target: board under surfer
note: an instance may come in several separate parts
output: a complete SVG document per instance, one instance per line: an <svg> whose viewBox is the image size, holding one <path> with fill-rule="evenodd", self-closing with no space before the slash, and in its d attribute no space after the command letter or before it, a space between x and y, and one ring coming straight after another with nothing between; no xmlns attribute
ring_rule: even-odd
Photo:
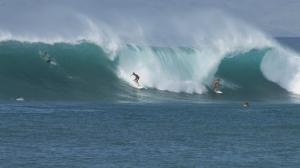
<svg viewBox="0 0 300 168"><path fill-rule="evenodd" d="M221 79L220 81L220 78L218 78L214 80L212 86L214 92L220 92L220 88L219 90L221 84L220 83Z"/></svg>
<svg viewBox="0 0 300 168"><path fill-rule="evenodd" d="M44 57L46 59L46 63L49 63L50 64L52 60L51 59L47 52L45 50L43 58Z"/></svg>
<svg viewBox="0 0 300 168"><path fill-rule="evenodd" d="M133 72L131 76L134 76L136 78L132 81L135 81L139 87L139 79L140 79L139 75L134 72Z"/></svg>

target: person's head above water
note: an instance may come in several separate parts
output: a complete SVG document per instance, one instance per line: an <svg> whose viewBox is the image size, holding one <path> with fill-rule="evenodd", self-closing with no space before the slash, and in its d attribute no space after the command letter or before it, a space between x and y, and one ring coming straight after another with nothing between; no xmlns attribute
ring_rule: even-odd
<svg viewBox="0 0 300 168"><path fill-rule="evenodd" d="M249 107L249 102L245 101L247 102L243 102L243 107Z"/></svg>

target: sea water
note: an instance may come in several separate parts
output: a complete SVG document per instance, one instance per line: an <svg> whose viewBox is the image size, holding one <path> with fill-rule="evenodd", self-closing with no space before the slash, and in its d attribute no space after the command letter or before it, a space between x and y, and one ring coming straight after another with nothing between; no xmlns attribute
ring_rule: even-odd
<svg viewBox="0 0 300 168"><path fill-rule="evenodd" d="M203 104L176 102L154 103L126 103L72 102L30 102L14 103L6 102L0 104L0 161L1 167L20 167L24 168L47 167L141 167L198 167L202 168L219 167L229 168L236 167L293 167L297 168L300 163L300 140L300 116L298 104L287 104L251 103L247 109L237 102L225 103L207 103Z"/></svg>
<svg viewBox="0 0 300 168"><path fill-rule="evenodd" d="M0 42L0 154L0 167L20 167L25 168L46 167L191 167L299 167L300 163L300 131L298 69L299 58L296 53L299 49L299 39L291 38L283 38L275 45L257 47L250 45L248 49L242 51L238 50L227 53L217 58L205 56L201 49L189 47L147 47L135 45L126 45L112 58L108 56L106 51L100 46L84 41L76 44L62 43L51 44L39 42L4 41ZM128 84L132 70L132 60L136 61L136 69L141 75L141 83L148 88L137 90ZM209 91L213 78L221 78L223 94L217 95ZM40 51L47 51L57 64L49 65L41 59ZM244 101L250 102L250 106L246 108L242 107ZM284 45L294 49L295 51L285 49ZM24 101L16 101L20 96Z"/></svg>

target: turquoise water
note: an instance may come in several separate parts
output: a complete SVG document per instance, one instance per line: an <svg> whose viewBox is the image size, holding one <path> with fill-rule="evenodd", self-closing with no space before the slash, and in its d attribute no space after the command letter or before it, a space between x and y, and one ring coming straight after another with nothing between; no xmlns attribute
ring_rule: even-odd
<svg viewBox="0 0 300 168"><path fill-rule="evenodd" d="M84 41L77 44L59 43L52 44L11 41L2 41L0 47L0 167L20 167L24 168L55 167L138 167L161 167L165 168L184 167L210 168L215 167L229 168L236 167L284 167L295 168L300 166L300 113L299 96L294 89L289 87L292 82L287 78L277 81L277 74L283 78L280 72L284 69L293 70L296 59L287 54L282 61L293 60L290 66L274 64L263 59L274 53L275 48L253 48L244 52L235 51L223 57L210 71L206 71L211 60L197 59L202 50L185 47L148 47L125 45L117 54L107 53L103 47ZM141 90L134 88L127 78L135 65L143 75L140 80L148 87ZM213 94L209 88L213 78L222 78L224 95ZM298 40L285 38L278 41L299 51ZM49 65L40 56L46 50L58 65ZM245 108L240 105L244 101L249 101L251 107ZM275 77L267 73L271 69L276 68ZM17 102L16 97L23 97L25 101ZM273 59L281 59L281 55L274 54Z"/></svg>
<svg viewBox="0 0 300 168"><path fill-rule="evenodd" d="M0 89L0 100L7 101L21 97L29 101L46 101L50 100L73 101L107 101L111 102L126 101L160 102L161 99L174 100L200 101L231 100L239 101L248 100L294 100L294 94L279 85L283 84L289 86L289 80L281 83L271 81L263 74L262 63L264 58L275 49L269 48L253 48L243 51L233 51L219 59L212 55L203 54L201 49L186 47L158 47L130 45L124 45L115 53L107 52L104 47L85 41L81 41L76 44L60 43L49 44L45 43L34 43L14 41L1 41L0 46L0 78L1 82ZM210 88L214 78L222 78L222 89L226 94L216 97ZM136 90L129 75L133 72L138 73L141 78L140 82L147 89ZM45 51L57 65L47 64L43 58ZM270 68L278 66L274 64Z"/></svg>
<svg viewBox="0 0 300 168"><path fill-rule="evenodd" d="M90 167L176 167L222 167L226 168L239 167L291 167L298 167L300 163L300 140L300 120L299 105L291 104L280 104L252 103L250 108L242 108L239 103L231 103L197 104L172 102L159 104L119 103L115 104L105 103L62 102L58 103L50 102L33 102L29 103L0 103L0 161L1 167L21 167L25 168L44 167Z"/></svg>

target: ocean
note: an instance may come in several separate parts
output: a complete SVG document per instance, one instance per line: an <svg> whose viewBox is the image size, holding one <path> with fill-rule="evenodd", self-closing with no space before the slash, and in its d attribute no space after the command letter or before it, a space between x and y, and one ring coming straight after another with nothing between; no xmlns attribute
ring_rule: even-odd
<svg viewBox="0 0 300 168"><path fill-rule="evenodd" d="M243 108L238 102L224 103L208 103L200 104L177 102L153 103L142 103L58 102L35 102L9 103L1 103L0 122L0 155L1 167L26 167L30 168L41 167L147 167L222 167L226 168L239 167L294 167L298 167L300 163L299 139L300 135L300 117L298 104L284 104L254 103L248 108Z"/></svg>
<svg viewBox="0 0 300 168"><path fill-rule="evenodd" d="M7 101L21 97L29 101L46 101L50 100L73 101L99 101L120 102L127 101L158 102L167 100L208 101L214 99L224 101L230 100L291 101L297 101L298 92L300 92L298 71L299 58L292 50L288 50L278 44L274 44L264 47L244 49L238 49L228 52L215 51L217 55L206 55L206 51L198 48L184 47L148 47L129 44L122 46L115 54L94 43L83 41L76 44L68 43L58 43L50 44L38 42L3 41L0 45L0 78L2 82L0 88L0 99ZM211 84L216 77L221 79L222 89L226 94L216 96L211 90ZM131 75L133 71L141 76L140 84L145 88L138 90ZM46 63L47 59L54 63Z"/></svg>
<svg viewBox="0 0 300 168"><path fill-rule="evenodd" d="M133 44L124 44L116 50L110 50L106 47L87 40L75 42L56 42L52 43L14 40L4 40L0 42L0 167L20 167L24 168L45 167L185 167L222 167L226 168L239 167L298 167L300 163L300 128L299 99L300 87L299 72L300 58L297 54L300 50L300 38L280 38L274 39L264 38L264 46L249 39L244 43L226 47L206 46L199 47L189 46L149 46ZM220 78L222 94L216 94L211 91L211 83L216 78ZM140 82L144 89L137 89L130 76L133 71L141 76ZM249 107L243 107L242 102L249 102ZM53 63L46 62L49 58Z"/></svg>

